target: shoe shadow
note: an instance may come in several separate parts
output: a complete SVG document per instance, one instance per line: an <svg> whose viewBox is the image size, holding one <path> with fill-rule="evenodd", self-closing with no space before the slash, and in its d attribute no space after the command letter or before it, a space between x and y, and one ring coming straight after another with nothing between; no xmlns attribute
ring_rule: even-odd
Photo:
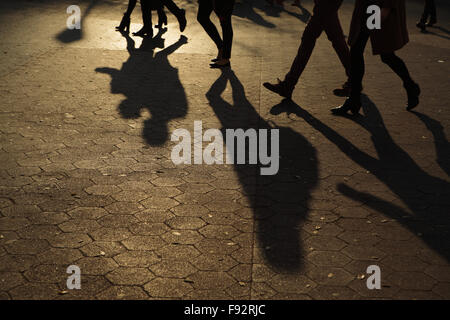
<svg viewBox="0 0 450 320"><path fill-rule="evenodd" d="M378 158L373 157L361 150L334 130L291 101L285 100L272 108L274 113L288 112L296 115L301 118L339 148L349 158L383 182L406 206L408 210L402 208L393 203L386 201L367 192L356 190L344 183L337 184L337 190L346 196L360 202L378 212L395 219L415 234L420 236L429 247L449 261L450 257L450 218L448 208L450 204L450 183L440 178L432 176L419 167L411 157L395 143L388 131L376 106L367 96L363 95L363 105L364 117L347 117L352 121L359 125L370 133ZM448 169L449 156L442 158L448 151L448 142L444 139L437 123L423 117L423 122L428 121L428 126L437 138L438 159L446 163L440 165Z"/></svg>
<svg viewBox="0 0 450 320"><path fill-rule="evenodd" d="M258 254L275 269L285 272L294 272L301 269L304 254L301 241L302 224L307 217L309 210L310 191L317 185L318 174L316 150L302 135L287 127L277 126L265 120L261 117L247 98L243 85L232 70L223 70L219 78L213 84L206 95L210 105L221 123L223 138L227 129L241 129L245 131L252 129L279 129L279 171L274 175L261 175L260 171L263 166L259 164L235 164L234 168L237 173L244 192L247 196L250 209L252 210L256 227ZM233 103L228 103L221 96L227 85L228 81L231 86ZM273 140L269 151L276 150ZM225 145L230 149L231 141L225 141ZM247 143L245 155L249 155L249 149ZM260 151L261 145L261 139L257 138ZM244 150L233 150L235 154Z"/></svg>
<svg viewBox="0 0 450 320"><path fill-rule="evenodd" d="M130 55L120 70L106 67L96 69L97 72L109 74L111 78L111 93L125 95L126 99L122 101L118 107L120 115L124 118L139 118L142 110L146 108L152 116L144 121L143 136L148 144L155 146L162 145L168 140L168 122L174 119L185 117L188 105L185 92L178 75L178 69L171 66L167 57L187 42L187 38L182 35L178 41L161 51L154 53L156 48L164 48L164 40L162 36L168 29L161 29L154 38L144 37L140 48L136 50L134 41L127 33L121 33L127 39L127 49Z"/></svg>

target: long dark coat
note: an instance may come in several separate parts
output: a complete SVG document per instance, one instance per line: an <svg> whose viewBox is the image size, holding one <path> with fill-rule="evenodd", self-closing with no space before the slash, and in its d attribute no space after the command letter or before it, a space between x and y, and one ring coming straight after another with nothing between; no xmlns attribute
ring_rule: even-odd
<svg viewBox="0 0 450 320"><path fill-rule="evenodd" d="M409 39L406 22L405 0L356 0L350 28L349 40L348 41L351 47L356 41L362 27L366 27L362 23L366 24L366 20L368 16L366 12L368 5L375 4L382 8L391 8L391 12L384 22L381 23L381 29L369 30L373 54L375 55L385 53L389 53L398 50L408 43Z"/></svg>

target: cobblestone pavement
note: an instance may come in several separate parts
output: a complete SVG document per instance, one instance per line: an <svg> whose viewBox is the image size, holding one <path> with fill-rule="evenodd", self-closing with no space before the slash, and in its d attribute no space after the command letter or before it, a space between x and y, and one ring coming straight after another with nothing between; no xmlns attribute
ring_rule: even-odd
<svg viewBox="0 0 450 320"><path fill-rule="evenodd" d="M208 61L215 54L213 45L195 20L197 1L178 1L187 11L189 24L181 38L174 17L169 15L168 31L152 41L124 37L113 31L125 7L125 1L69 1L22 1L0 2L0 56L0 298L5 299L324 299L450 299L449 183L450 153L447 137L450 119L448 108L450 6L439 0L439 27L422 34L413 26L422 9L422 1L407 1L411 43L399 52L422 88L421 104L413 114L403 110L406 98L399 80L368 49L363 117L355 118L335 118L328 110L343 101L330 92L345 81L344 73L325 35L321 39L290 103L263 89L262 82L282 77L289 67L313 4L306 0L302 9L285 4L285 9L267 7L263 0L244 1L236 6L232 71L222 73L208 68ZM170 156L173 145L169 138L174 129L183 128L193 132L194 120L203 120L203 128L280 128L280 170L276 176L259 176L259 165L174 165ZM65 31L67 5L79 3L83 16L81 32ZM80 290L66 290L67 266L80 266L82 286ZM370 291L366 286L368 265L380 266L382 289ZM348 30L353 2L345 1L340 13L344 30ZM140 28L140 13L138 7L132 18L132 31Z"/></svg>

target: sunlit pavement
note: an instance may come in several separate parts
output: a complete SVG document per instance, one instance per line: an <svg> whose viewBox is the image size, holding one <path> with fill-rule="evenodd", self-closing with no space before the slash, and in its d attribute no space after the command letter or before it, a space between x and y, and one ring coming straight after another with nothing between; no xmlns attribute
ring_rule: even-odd
<svg viewBox="0 0 450 320"><path fill-rule="evenodd" d="M450 35L450 5L438 0L438 28L430 28L428 33L420 33L414 25L422 9L422 1L407 1L410 43L399 52L422 89L421 103L413 113L405 112L406 95L398 78L367 49L364 106L361 117L333 117L328 110L344 101L331 93L345 81L345 74L325 34L319 39L315 51L290 103L264 89L261 83L283 77L291 64L313 3L303 0L301 9L286 1L284 9L267 7L265 0L244 1L235 7L232 71L211 70L208 65L216 50L196 20L197 1L176 1L187 11L188 27L181 38L175 18L168 13L169 27L154 40L123 36L114 30L126 8L126 1L1 1L0 6L0 149L0 299L199 299L438 299L450 299L450 189L449 185L450 151L447 137L450 120L448 106ZM280 170L275 176L260 176L258 165L174 165L171 159L173 130L184 128L193 134L194 122L201 120L204 130L233 128L280 129ZM66 31L67 7L73 4L81 6L82 30ZM81 289L68 290L66 268L74 264L81 270ZM380 266L381 289L367 289L369 265ZM354 1L346 1L339 12L345 32L348 28ZM132 16L132 32L142 27L139 5Z"/></svg>

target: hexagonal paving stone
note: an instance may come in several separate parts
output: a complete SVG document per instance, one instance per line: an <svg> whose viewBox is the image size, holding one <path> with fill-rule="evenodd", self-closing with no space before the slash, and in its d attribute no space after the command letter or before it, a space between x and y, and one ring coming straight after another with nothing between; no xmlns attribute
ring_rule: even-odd
<svg viewBox="0 0 450 320"><path fill-rule="evenodd" d="M47 264L68 265L73 264L73 262L81 258L82 256L81 252L77 249L61 248L52 248L39 254L37 257L40 263Z"/></svg>
<svg viewBox="0 0 450 320"><path fill-rule="evenodd" d="M184 216L199 217L206 213L210 212L209 211L208 209L201 205L189 204L182 204L178 206L171 209L171 210L175 215L180 216Z"/></svg>
<svg viewBox="0 0 450 320"><path fill-rule="evenodd" d="M101 227L95 220L85 219L73 219L69 221L67 221L59 225L59 228L64 232L76 232L87 233L95 230Z"/></svg>
<svg viewBox="0 0 450 320"><path fill-rule="evenodd" d="M310 279L302 275L297 275L279 274L274 276L271 280L268 281L268 284L278 292L293 293L301 294L309 292L312 288L316 287L316 283Z"/></svg>
<svg viewBox="0 0 450 320"><path fill-rule="evenodd" d="M320 236L311 236L305 240L305 242L304 246L307 248L312 248L316 250L323 250L327 251L329 250L334 251L338 251L342 249L346 244L342 241L334 237Z"/></svg>
<svg viewBox="0 0 450 320"><path fill-rule="evenodd" d="M200 231L199 232L207 238L226 239L230 239L234 237L240 233L232 226L216 225L208 225L198 230Z"/></svg>
<svg viewBox="0 0 450 320"><path fill-rule="evenodd" d="M147 283L144 287L145 291L152 297L165 298L181 298L186 295L193 290L191 285L182 279L157 278Z"/></svg>
<svg viewBox="0 0 450 320"><path fill-rule="evenodd" d="M393 256L388 256L382 260L383 263L393 269L397 271L424 271L424 270L428 265L417 258L413 256L402 256L397 255Z"/></svg>
<svg viewBox="0 0 450 320"><path fill-rule="evenodd" d="M173 213L172 213L168 211L161 211L152 209L148 209L140 212L134 214L134 215L139 221L155 223L161 223L166 221L174 217Z"/></svg>
<svg viewBox="0 0 450 320"><path fill-rule="evenodd" d="M346 265L350 260L351 259L339 252L331 251L315 251L308 254L307 259L313 263L318 266L324 266L341 267Z"/></svg>
<svg viewBox="0 0 450 320"><path fill-rule="evenodd" d="M53 284L35 283L27 283L16 287L9 292L13 299L48 300L55 299L58 295L59 290L57 286Z"/></svg>
<svg viewBox="0 0 450 320"><path fill-rule="evenodd" d="M108 213L105 209L101 208L93 207L79 207L68 212L68 213L72 218L77 219L97 219L103 216L108 214Z"/></svg>
<svg viewBox="0 0 450 320"><path fill-rule="evenodd" d="M198 229L200 228L206 224L202 219L194 217L178 217L178 216L166 221L166 222L168 226L174 229L176 229L187 230L185 229L192 230Z"/></svg>
<svg viewBox="0 0 450 320"><path fill-rule="evenodd" d="M174 230L166 233L161 236L167 243L174 244L195 244L205 238L197 231L195 230Z"/></svg>
<svg viewBox="0 0 450 320"><path fill-rule="evenodd" d="M157 236L131 236L126 240L122 241L123 245L127 248L131 250L155 250L162 247L166 245L166 244L162 239L161 237Z"/></svg>
<svg viewBox="0 0 450 320"><path fill-rule="evenodd" d="M164 260L159 263L150 266L150 270L159 277L180 278L184 278L192 274L198 270L188 262L184 261L170 260Z"/></svg>
<svg viewBox="0 0 450 320"><path fill-rule="evenodd" d="M104 275L109 272L117 268L118 264L114 260L110 258L100 257L85 257L76 262L77 266L81 269L81 274L92 275Z"/></svg>
<svg viewBox="0 0 450 320"><path fill-rule="evenodd" d="M180 244L176 245L174 244L170 244L163 247L157 251L157 254L161 256L164 259L189 260L193 259L201 253L191 245L186 245Z"/></svg>
<svg viewBox="0 0 450 320"><path fill-rule="evenodd" d="M188 277L189 280L192 281L192 286L196 289L225 289L231 286L231 285L237 281L224 272L210 271L200 271Z"/></svg>
<svg viewBox="0 0 450 320"><path fill-rule="evenodd" d="M140 211L144 209L144 207L138 203L132 202L115 202L106 206L105 207L105 211L106 209L109 213L116 214L124 215L127 214L133 214Z"/></svg>
<svg viewBox="0 0 450 320"><path fill-rule="evenodd" d="M149 209L162 210L162 211L167 210L180 204L179 203L179 202L170 198L158 197L151 197L140 202L143 206Z"/></svg>
<svg viewBox="0 0 450 320"><path fill-rule="evenodd" d="M142 222L131 225L129 228L132 233L138 235L161 235L167 232L168 228L165 224L161 223L155 223Z"/></svg>
<svg viewBox="0 0 450 320"><path fill-rule="evenodd" d="M99 195L110 195L115 194L121 191L122 190L118 187L114 185L94 185L85 189L85 190L88 194Z"/></svg>
<svg viewBox="0 0 450 320"><path fill-rule="evenodd" d="M47 241L45 240L32 239L32 240L19 239L7 244L4 246L7 252L11 253L12 254L37 254L46 250L50 247Z"/></svg>
<svg viewBox="0 0 450 320"><path fill-rule="evenodd" d="M370 247L356 246L351 245L344 248L341 252L345 254L351 258L357 260L373 260L377 261L382 259L385 255L385 253L379 250L374 247Z"/></svg>
<svg viewBox="0 0 450 320"><path fill-rule="evenodd" d="M202 254L190 260L193 265L200 270L207 271L227 271L229 270L238 264L235 260L228 255L208 254Z"/></svg>
<svg viewBox="0 0 450 320"><path fill-rule="evenodd" d="M410 290L425 290L423 291L431 290L436 283L436 280L427 275L423 273L417 272L394 272L388 276L388 280L395 284L403 289Z"/></svg>
<svg viewBox="0 0 450 320"><path fill-rule="evenodd" d="M115 256L114 259L120 266L131 267L148 267L152 265L161 261L161 258L157 256L154 252L148 251L127 251Z"/></svg>
<svg viewBox="0 0 450 320"><path fill-rule="evenodd" d="M351 282L355 277L342 268L326 267L319 268L312 268L307 272L308 277L317 283L322 285L339 286L344 286Z"/></svg>
<svg viewBox="0 0 450 320"><path fill-rule="evenodd" d="M101 241L121 241L126 239L130 237L132 235L131 234L127 228L110 228L102 227L98 229L90 233L90 234L94 240Z"/></svg>
<svg viewBox="0 0 450 320"><path fill-rule="evenodd" d="M140 268L120 267L111 272L106 275L106 278L114 284L117 285L141 285L146 283L155 278L153 274L145 268Z"/></svg>

